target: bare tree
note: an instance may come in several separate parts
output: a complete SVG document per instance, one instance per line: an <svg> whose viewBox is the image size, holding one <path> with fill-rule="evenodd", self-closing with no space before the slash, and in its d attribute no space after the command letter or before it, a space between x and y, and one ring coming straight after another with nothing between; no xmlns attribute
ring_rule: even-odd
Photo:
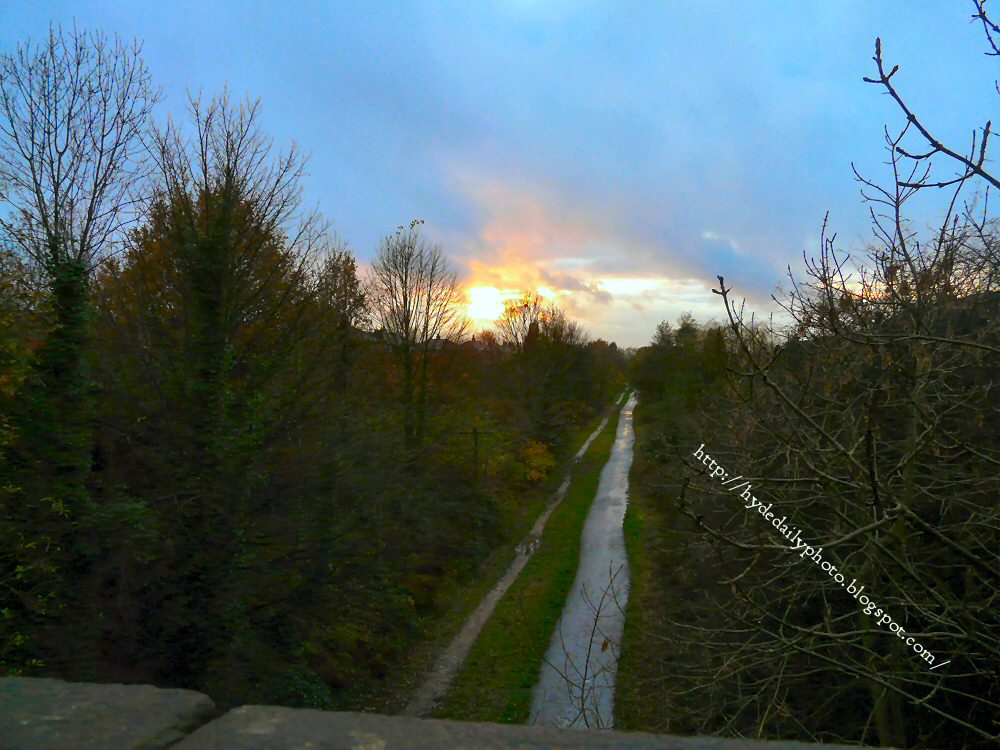
<svg viewBox="0 0 1000 750"><path fill-rule="evenodd" d="M34 390L25 394L25 402L35 403L34 415L23 417L22 438L14 448L15 462L27 476L32 466L48 464L55 481L26 481L28 495L57 497L71 516L84 497L90 446L85 361L88 334L89 282L95 262L109 254L126 224L133 219L134 189L143 176L142 135L158 96L136 42L131 45L90 32L52 27L43 43L27 42L0 56L0 230L17 250L34 264L46 284L51 315L46 340L35 360Z"/></svg>
<svg viewBox="0 0 1000 750"><path fill-rule="evenodd" d="M52 27L45 42L20 44L13 52L0 55L0 183L7 208L0 216L0 225L19 248L55 275L66 263L89 267L119 235L123 225L133 219L134 188L144 173L141 137L159 93L153 86L138 43L127 45L116 37L110 40L98 33Z"/></svg>
<svg viewBox="0 0 1000 750"><path fill-rule="evenodd" d="M399 227L395 233L382 239L379 255L371 267L369 281L374 318L396 355L402 374L402 398L404 406L404 436L410 448L418 448L424 439L432 352L446 341L457 341L463 338L469 324L461 308L461 296L457 275L450 267L439 245L428 244L421 238L417 228L421 222L413 220L408 228Z"/></svg>
<svg viewBox="0 0 1000 750"><path fill-rule="evenodd" d="M531 341L544 340L558 344L583 345L587 343L587 334L578 323L569 319L559 307L552 303L546 304L544 298L534 291L524 291L518 296L505 300L503 313L494 323L500 342L510 346L520 354Z"/></svg>
<svg viewBox="0 0 1000 750"><path fill-rule="evenodd" d="M17 502L9 505L0 564L5 592L2 608L39 642L69 614L81 609L74 578L91 553L84 538L94 505L87 490L92 461L94 398L87 366L91 337L91 278L96 262L111 254L124 226L135 218L135 190L144 173L142 136L157 97L139 47L74 28L67 32L52 26L45 41L22 43L0 56L0 242L13 248L22 270L19 281L33 287L32 314L41 345L25 357L24 378L8 414L14 437L0 446L17 491Z"/></svg>

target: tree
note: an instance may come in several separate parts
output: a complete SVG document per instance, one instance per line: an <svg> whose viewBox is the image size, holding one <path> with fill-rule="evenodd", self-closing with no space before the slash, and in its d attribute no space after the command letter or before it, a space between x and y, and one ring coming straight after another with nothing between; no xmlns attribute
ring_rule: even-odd
<svg viewBox="0 0 1000 750"><path fill-rule="evenodd" d="M37 412L48 416L40 425L25 426L19 462L54 462L52 474L61 477L60 486L38 490L57 493L70 514L86 494L84 483L89 460L88 415L84 358L87 336L88 284L95 262L110 251L123 226L132 218L133 191L142 175L140 138L156 98L138 43L128 47L116 37L110 42L101 34L52 27L44 44L25 43L0 57L0 180L8 210L0 215L0 228L20 251L43 270L48 286L52 320L50 333L37 358L40 392Z"/></svg>
<svg viewBox="0 0 1000 750"><path fill-rule="evenodd" d="M31 370L33 342L39 332L30 310L36 300L29 283L24 262L0 244L0 586L3 620L0 624L0 674L21 672L24 666L38 662L32 630L31 616L41 611L52 594L51 563L45 550L39 549L37 536L24 514L19 477L7 460L7 452L17 441L16 428L9 416L16 410Z"/></svg>
<svg viewBox="0 0 1000 750"><path fill-rule="evenodd" d="M317 273L316 284L317 300L331 326L331 335L327 345L336 352L335 360L337 365L331 376L339 389L346 387L356 348L356 330L368 324L370 316L368 298L357 272L357 263L348 245L335 236L328 240L329 246L324 249L321 263Z"/></svg>
<svg viewBox="0 0 1000 750"><path fill-rule="evenodd" d="M0 226L24 253L36 261L54 282L61 272L68 274L65 284L76 283L74 274L88 274L133 217L134 189L143 176L141 137L159 93L152 86L139 44L125 45L117 36L110 40L98 33L52 27L44 44L20 43L13 52L0 55L0 180L9 212L0 217Z"/></svg>
<svg viewBox="0 0 1000 750"><path fill-rule="evenodd" d="M402 375L403 432L407 443L413 452L412 460L424 439L432 353L443 341L460 341L467 330L468 322L462 312L461 299L457 276L450 267L439 245L428 244L421 238L418 229L419 221L413 221L408 228L402 227L382 240L378 256L372 265L369 277L373 310L377 322L396 356Z"/></svg>
<svg viewBox="0 0 1000 750"><path fill-rule="evenodd" d="M677 328L673 335L673 340L678 346L691 351L695 346L700 336L700 328L697 322L689 312L685 312L679 317Z"/></svg>
<svg viewBox="0 0 1000 750"><path fill-rule="evenodd" d="M304 163L295 149L280 154L258 128L259 104L247 101L234 104L225 93L207 103L191 100L191 141L172 124L154 138L159 190L145 222L132 233L127 253L100 278L101 373L108 405L102 416L102 478L107 494L143 513L143 526L158 531L159 554L148 574L157 585L116 602L124 632L149 649L140 661L154 665L159 679L199 686L234 668L234 643L259 637L258 620L273 613L272 602L298 590L288 583L266 589L261 582L292 575L279 557L303 541L295 524L305 486L318 481L323 467L305 460L317 439L310 431L329 420L327 379L337 374L334 353L326 344L341 323L320 304L315 265L317 252L328 240L313 214L299 215L299 181ZM159 612L156 621L144 620L143 611ZM339 255L340 267L349 267L349 257Z"/></svg>
<svg viewBox="0 0 1000 750"><path fill-rule="evenodd" d="M579 408L586 409L603 398L593 395L599 391L606 397L603 386L615 378L610 372L607 378L597 375L599 356L596 348L587 350L588 338L583 328L554 304L546 304L537 292L526 291L505 301L503 314L494 324L501 342L512 350L507 365L511 372L510 382L531 426L531 432L535 438L551 445L565 433L565 428L580 417Z"/></svg>
<svg viewBox="0 0 1000 750"><path fill-rule="evenodd" d="M664 320L657 324L651 344L653 346L657 346L666 347L672 345L673 341L673 329L669 321Z"/></svg>
<svg viewBox="0 0 1000 750"><path fill-rule="evenodd" d="M340 326L347 328L358 328L367 325L369 314L367 299L362 283L358 276L356 259L349 246L336 236L329 239L329 247L325 249L317 277L317 290L319 299L335 318Z"/></svg>
<svg viewBox="0 0 1000 750"><path fill-rule="evenodd" d="M546 313L545 301L538 293L530 291L523 291L520 296L504 300L504 310L494 325L499 339L502 344L512 347L518 352L522 351L529 336L537 333L538 326Z"/></svg>
<svg viewBox="0 0 1000 750"><path fill-rule="evenodd" d="M111 253L124 228L134 217L135 193L143 174L141 137L159 93L154 90L138 44L128 45L100 34L52 27L45 42L26 42L0 57L0 231L43 280L48 294L38 307L45 314L45 334L31 361L31 369L11 419L16 436L5 449L18 486L18 520L35 535L34 549L45 550L49 560L21 561L17 585L31 589L36 572L62 594L30 614L49 619L65 608L73 587L53 583L90 556L82 539L95 511L87 484L91 464L93 402L87 364L91 328L90 279L96 264ZM13 596L9 610L23 613L24 597Z"/></svg>

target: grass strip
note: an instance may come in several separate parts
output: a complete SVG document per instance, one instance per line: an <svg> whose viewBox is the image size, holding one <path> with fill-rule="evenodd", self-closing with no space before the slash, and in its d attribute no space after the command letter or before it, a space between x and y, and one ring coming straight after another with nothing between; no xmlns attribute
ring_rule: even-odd
<svg viewBox="0 0 1000 750"><path fill-rule="evenodd" d="M617 406L608 424L574 468L568 493L547 521L541 544L482 630L445 700L434 715L442 718L510 723L526 723L530 714L532 686L537 682L544 656L571 588L578 566L582 528L597 491L601 471L610 457L621 409Z"/></svg>

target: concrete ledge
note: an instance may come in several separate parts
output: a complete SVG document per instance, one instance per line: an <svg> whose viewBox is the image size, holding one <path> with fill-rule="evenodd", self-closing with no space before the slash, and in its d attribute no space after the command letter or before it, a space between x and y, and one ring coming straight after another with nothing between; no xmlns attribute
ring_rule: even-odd
<svg viewBox="0 0 1000 750"><path fill-rule="evenodd" d="M211 717L215 708L212 700L198 692L141 685L70 683L52 679L0 678L0 747L4 750L78 750L89 748L108 750L158 750L178 741Z"/></svg>
<svg viewBox="0 0 1000 750"><path fill-rule="evenodd" d="M586 731L542 727L459 722L357 713L341 713L256 706L245 706L230 711L220 718L202 727L176 746L176 750L397 750L543 750L806 750L821 747L825 750L858 750L857 746L825 744L821 746L798 743L706 738L681 738L641 733Z"/></svg>
<svg viewBox="0 0 1000 750"><path fill-rule="evenodd" d="M857 746L694 737L686 738L639 733L445 721L373 714L343 713L264 706L242 706L214 720L214 703L199 692L139 685L69 683L52 679L0 678L0 750L160 750L167 747L180 750L484 750L756 750L859 750Z"/></svg>

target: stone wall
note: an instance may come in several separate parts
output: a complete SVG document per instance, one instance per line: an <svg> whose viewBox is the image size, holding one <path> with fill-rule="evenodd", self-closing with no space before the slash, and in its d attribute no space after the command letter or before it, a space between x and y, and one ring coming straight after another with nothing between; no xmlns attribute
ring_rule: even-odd
<svg viewBox="0 0 1000 750"><path fill-rule="evenodd" d="M255 706L238 707L220 716L210 698L197 692L140 685L69 683L51 679L0 678L0 750L156 750L169 747L181 750L471 750L490 748L497 750L569 749L590 750L806 750L813 747L825 750L848 750L848 746L701 738L684 738L638 733L568 730L540 727L442 721L406 717Z"/></svg>

